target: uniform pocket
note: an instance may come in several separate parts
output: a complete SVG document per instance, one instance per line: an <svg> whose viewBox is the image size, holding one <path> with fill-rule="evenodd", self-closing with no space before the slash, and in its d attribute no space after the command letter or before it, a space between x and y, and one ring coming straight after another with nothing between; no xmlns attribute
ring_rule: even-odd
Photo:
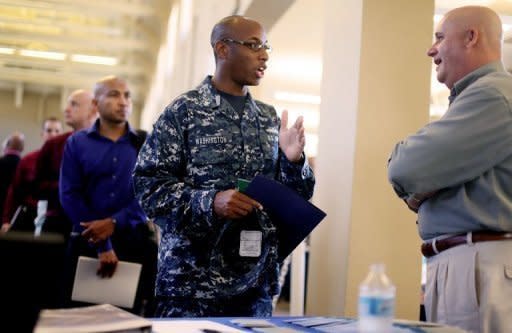
<svg viewBox="0 0 512 333"><path fill-rule="evenodd" d="M198 135L190 139L190 162L187 167L187 173L192 177L195 187L200 188L212 188L219 184L221 188L224 181L233 178L237 167L236 158L236 154L234 146L230 136L224 135L213 134L209 135Z"/></svg>

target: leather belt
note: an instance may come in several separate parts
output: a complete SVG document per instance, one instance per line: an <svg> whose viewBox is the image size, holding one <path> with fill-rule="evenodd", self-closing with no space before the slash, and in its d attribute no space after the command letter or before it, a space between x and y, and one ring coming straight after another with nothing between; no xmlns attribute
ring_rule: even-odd
<svg viewBox="0 0 512 333"><path fill-rule="evenodd" d="M421 245L421 250L422 254L426 257L431 257L441 252L453 247L464 244L470 244L478 242L508 240L512 240L512 232L502 232L480 231L475 232L470 232L466 234L462 234L448 237L441 239L435 239L431 242L426 242Z"/></svg>

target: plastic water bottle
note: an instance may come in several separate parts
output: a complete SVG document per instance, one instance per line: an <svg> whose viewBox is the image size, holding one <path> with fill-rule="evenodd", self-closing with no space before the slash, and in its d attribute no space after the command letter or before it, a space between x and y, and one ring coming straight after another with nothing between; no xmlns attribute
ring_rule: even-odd
<svg viewBox="0 0 512 333"><path fill-rule="evenodd" d="M385 273L385 268L384 264L372 264L370 267L370 272L361 284L359 288L359 304L358 309L359 315L358 324L359 332L369 333L370 332L387 333L392 332L392 323L394 318L395 300L395 288Z"/></svg>

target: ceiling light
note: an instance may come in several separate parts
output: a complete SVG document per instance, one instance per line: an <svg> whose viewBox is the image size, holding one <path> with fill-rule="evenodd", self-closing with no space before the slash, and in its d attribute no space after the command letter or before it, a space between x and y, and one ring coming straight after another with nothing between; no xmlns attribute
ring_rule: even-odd
<svg viewBox="0 0 512 333"><path fill-rule="evenodd" d="M274 94L274 98L277 100L289 102L300 103L310 104L314 104L316 105L320 104L321 100L320 96L316 95L312 95L299 93L287 92L286 92L279 91Z"/></svg>
<svg viewBox="0 0 512 333"><path fill-rule="evenodd" d="M508 24L502 24L502 28L503 32L506 32L512 28L512 25Z"/></svg>
<svg viewBox="0 0 512 333"><path fill-rule="evenodd" d="M0 54L5 54L9 55L14 54L15 50L16 49L10 48L0 47Z"/></svg>
<svg viewBox="0 0 512 333"><path fill-rule="evenodd" d="M118 64L118 59L114 57L96 56L78 54L74 54L71 56L71 60L75 62L80 62L85 63L96 64L114 66Z"/></svg>
<svg viewBox="0 0 512 333"><path fill-rule="evenodd" d="M41 58L55 60L63 60L66 58L66 54L64 53L57 52L39 51L23 49L19 51L19 54L23 56Z"/></svg>

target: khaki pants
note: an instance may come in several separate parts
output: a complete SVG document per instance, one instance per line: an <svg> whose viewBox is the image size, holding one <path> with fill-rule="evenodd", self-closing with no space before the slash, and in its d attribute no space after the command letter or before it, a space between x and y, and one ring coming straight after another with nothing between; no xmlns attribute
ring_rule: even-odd
<svg viewBox="0 0 512 333"><path fill-rule="evenodd" d="M458 327L473 333L501 333L512 332L512 241L506 240L475 243L470 245L460 245L427 259L427 279L425 295L425 308L428 321L432 321Z"/></svg>

